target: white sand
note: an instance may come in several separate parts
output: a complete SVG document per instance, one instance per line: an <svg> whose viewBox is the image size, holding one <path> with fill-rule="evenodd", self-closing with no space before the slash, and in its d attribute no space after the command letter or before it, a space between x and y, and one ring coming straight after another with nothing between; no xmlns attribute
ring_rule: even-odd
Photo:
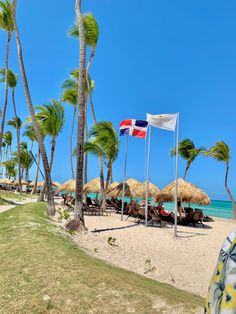
<svg viewBox="0 0 236 314"><path fill-rule="evenodd" d="M163 228L157 227L150 227L146 228L144 225L135 223L133 218L129 218L129 221L120 222L120 216L114 213L110 216L86 216L85 221L89 231L86 233L75 236L76 243L89 254L96 256L117 266L121 267L175 286L179 288L205 297L206 295L210 278L214 270L221 245L228 233L232 231L235 227L235 222L231 220L221 219L214 219L215 222L205 223L206 226L204 230L199 224L197 228L178 226L178 239L173 239L173 228L169 225ZM156 271L145 274L144 273L148 266L144 264L146 260L151 260L149 268L156 267ZM108 237L116 238L115 243L118 246L112 246L107 243ZM92 233L91 231L109 228L115 228L115 230L109 230L96 233Z"/></svg>

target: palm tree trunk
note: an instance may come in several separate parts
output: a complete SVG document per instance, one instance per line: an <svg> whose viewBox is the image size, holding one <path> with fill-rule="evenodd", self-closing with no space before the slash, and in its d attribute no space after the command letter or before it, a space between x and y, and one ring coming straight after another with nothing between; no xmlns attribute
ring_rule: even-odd
<svg viewBox="0 0 236 314"><path fill-rule="evenodd" d="M94 108L92 98L92 92L90 88L89 79L89 75L90 69L95 53L95 49L93 49L91 54L89 60L86 71L86 81L90 104L92 115L94 121L94 125L96 125L97 122ZM101 191L102 205L101 203L102 211L103 213L106 208L106 198L105 187L103 169L103 161L102 156L98 156L99 162L99 169L100 177Z"/></svg>
<svg viewBox="0 0 236 314"><path fill-rule="evenodd" d="M185 181L186 175L190 167L191 163L190 161L187 161L187 163L185 171L183 178Z"/></svg>
<svg viewBox="0 0 236 314"><path fill-rule="evenodd" d="M20 170L21 166L20 161L20 130L17 124L17 142L18 158L18 179L19 183L20 193L22 193L21 171ZM15 101L15 90L13 87L12 92L12 99L13 107L16 120L18 118L17 113Z"/></svg>
<svg viewBox="0 0 236 314"><path fill-rule="evenodd" d="M36 171L35 180L34 186L32 190L31 194L35 194L37 191L37 186L38 178L40 163L40 150L38 145L38 154L37 167Z"/></svg>
<svg viewBox="0 0 236 314"><path fill-rule="evenodd" d="M71 168L72 178L74 181L74 176L73 161L73 138L74 128L76 113L77 106L75 104L74 109L73 115L72 126L70 138L70 160Z"/></svg>
<svg viewBox="0 0 236 314"><path fill-rule="evenodd" d="M88 161L88 153L85 153L84 156L84 178L83 183L86 184L87 182L87 177ZM88 99L86 95L85 115L85 139L86 143L88 140L88 132L89 134L87 123L87 103ZM87 195L86 194L85 199L87 199Z"/></svg>
<svg viewBox="0 0 236 314"><path fill-rule="evenodd" d="M232 204L234 219L236 219L236 206L234 200L234 199L229 188L228 187L228 179L229 165L227 160L226 164L226 168L225 183L225 187L228 194L232 203Z"/></svg>
<svg viewBox="0 0 236 314"><path fill-rule="evenodd" d="M1 155L2 147L2 142L4 130L6 113L8 98L8 73L9 55L11 38L11 34L12 33L8 32L7 41L6 54L5 71L5 93L4 104L2 114L1 126L0 135L0 153Z"/></svg>
<svg viewBox="0 0 236 314"><path fill-rule="evenodd" d="M15 26L16 44L17 44L18 56L19 64L22 77L23 84L28 108L35 133L40 149L43 162L45 176L47 191L48 198L47 199L48 203L47 204L47 210L49 215L54 216L55 214L55 208L53 192L51 179L48 161L46 152L42 137L39 128L36 118L31 98L27 79L24 65L22 49L20 40L19 33L16 21L16 0L13 0L12 13Z"/></svg>
<svg viewBox="0 0 236 314"><path fill-rule="evenodd" d="M75 211L75 219L79 219L84 225L83 209L82 211L83 205L83 183L84 149L84 134L85 112L85 105L86 100L84 87L86 76L86 71L85 67L86 59L86 52L85 33L83 21L80 6L81 8L81 0L76 0L76 14L80 37L80 63L79 70L80 68L80 73L78 81L78 100L79 104L78 125L77 142L76 155L77 159L76 170L76 178Z"/></svg>
<svg viewBox="0 0 236 314"><path fill-rule="evenodd" d="M50 163L49 165L50 175L52 171L52 167L54 158L55 149L56 141L56 137L53 137L52 142L51 148ZM44 201L44 198L46 186L46 181L43 186L37 201L40 202Z"/></svg>

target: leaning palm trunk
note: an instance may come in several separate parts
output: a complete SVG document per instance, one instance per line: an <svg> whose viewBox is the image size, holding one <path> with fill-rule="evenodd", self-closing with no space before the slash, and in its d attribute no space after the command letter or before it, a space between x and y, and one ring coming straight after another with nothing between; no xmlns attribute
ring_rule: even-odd
<svg viewBox="0 0 236 314"><path fill-rule="evenodd" d="M55 149L56 141L56 137L53 137L52 141L51 150L50 163L49 165L50 175L52 171L52 167L54 158ZM44 201L44 198L46 186L46 181L43 186L37 201L40 202Z"/></svg>
<svg viewBox="0 0 236 314"><path fill-rule="evenodd" d="M71 166L72 178L74 181L74 176L73 161L73 139L74 127L76 114L76 110L77 108L75 104L74 109L73 116L72 125L70 139L70 162Z"/></svg>
<svg viewBox="0 0 236 314"><path fill-rule="evenodd" d="M94 122L94 126L97 122L95 112L92 99L92 92L90 88L89 79L89 73L93 58L94 58L95 53L95 49L93 49L87 66L86 73L86 80L87 88L89 96L90 105L92 113L92 115ZM103 166L103 161L102 156L98 156L99 162L100 183L101 187L101 194L102 202L101 206L102 208L102 212L104 212L106 208L106 196L104 183Z"/></svg>
<svg viewBox="0 0 236 314"><path fill-rule="evenodd" d="M38 146L38 154L37 167L36 172L34 185L32 190L31 194L35 194L37 191L38 176L39 172L40 162L40 150Z"/></svg>
<svg viewBox="0 0 236 314"><path fill-rule="evenodd" d="M84 178L83 183L86 184L87 182L87 178L88 162L88 153L85 153L84 156ZM88 132L87 117L87 105L88 99L86 96L85 109L85 139L86 143L88 140L88 136L89 130ZM86 195L85 198L86 200Z"/></svg>
<svg viewBox="0 0 236 314"><path fill-rule="evenodd" d="M187 161L187 163L185 171L183 178L185 180L187 173L190 167L191 163L190 161Z"/></svg>
<svg viewBox="0 0 236 314"><path fill-rule="evenodd" d="M18 163L18 177L20 193L22 193L22 186L21 173L20 168L21 170L20 155L20 129L17 124L17 143L18 157L17 155ZM16 120L18 118L17 113L15 101L15 91L13 87L12 92L12 99L13 107Z"/></svg>
<svg viewBox="0 0 236 314"><path fill-rule="evenodd" d="M226 168L225 183L225 187L228 194L232 203L233 213L235 220L236 218L236 206L232 195L229 188L228 187L228 178L229 166L227 161L226 163Z"/></svg>
<svg viewBox="0 0 236 314"><path fill-rule="evenodd" d="M5 91L4 104L2 114L1 126L0 135L0 153L1 155L2 147L2 142L4 130L6 113L8 98L8 71L9 55L11 38L11 34L12 33L8 32L7 41L6 56L5 73Z"/></svg>
<svg viewBox="0 0 236 314"><path fill-rule="evenodd" d="M79 70L80 68L80 73L78 81L78 100L79 104L78 125L77 143L76 154L77 159L76 168L76 186L75 193L76 191L75 198L75 219L79 219L84 225L83 209L82 211L83 205L83 181L84 147L84 135L85 113L85 103L86 101L84 85L85 85L86 73L85 65L86 59L86 52L85 33L84 26L80 9L81 5L81 0L76 0L76 12L77 22L79 30L80 36L80 63Z"/></svg>
<svg viewBox="0 0 236 314"><path fill-rule="evenodd" d="M17 45L19 65L23 83L27 104L35 134L39 145L43 163L46 183L48 199L47 197L48 204L47 202L47 210L49 215L54 216L55 214L55 207L53 193L51 178L50 173L47 156L46 152L41 133L40 134L39 126L37 122L31 98L26 75L24 64L21 44L20 40L19 33L16 21L16 0L14 0L12 10L13 19L15 26L16 43Z"/></svg>

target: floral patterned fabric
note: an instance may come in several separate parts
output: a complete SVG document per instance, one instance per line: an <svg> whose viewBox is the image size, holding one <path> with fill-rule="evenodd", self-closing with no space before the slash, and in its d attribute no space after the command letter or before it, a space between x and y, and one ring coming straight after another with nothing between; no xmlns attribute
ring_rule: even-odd
<svg viewBox="0 0 236 314"><path fill-rule="evenodd" d="M210 284L206 301L205 314L236 314L236 229L228 236L221 249L217 265Z"/></svg>

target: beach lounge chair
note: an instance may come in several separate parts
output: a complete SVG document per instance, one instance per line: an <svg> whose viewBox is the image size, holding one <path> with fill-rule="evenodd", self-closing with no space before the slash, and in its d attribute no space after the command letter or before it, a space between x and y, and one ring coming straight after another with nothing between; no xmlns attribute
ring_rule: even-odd
<svg viewBox="0 0 236 314"><path fill-rule="evenodd" d="M159 224L161 228L165 224L161 218L158 212L154 206L152 206L148 213L148 214L150 218L148 222L149 225L150 223L153 227L154 224Z"/></svg>
<svg viewBox="0 0 236 314"><path fill-rule="evenodd" d="M139 214L138 213L141 208L140 205L135 202L134 204L133 202L133 204L129 206L128 213L128 218L127 216L126 221L129 217L133 217L137 218Z"/></svg>
<svg viewBox="0 0 236 314"><path fill-rule="evenodd" d="M196 227L196 224L199 223L203 226L204 229L205 227L203 223L203 219L204 217L202 212L198 211L191 210L193 211L190 211L188 215L181 220L181 223L184 225L193 224L194 227Z"/></svg>

